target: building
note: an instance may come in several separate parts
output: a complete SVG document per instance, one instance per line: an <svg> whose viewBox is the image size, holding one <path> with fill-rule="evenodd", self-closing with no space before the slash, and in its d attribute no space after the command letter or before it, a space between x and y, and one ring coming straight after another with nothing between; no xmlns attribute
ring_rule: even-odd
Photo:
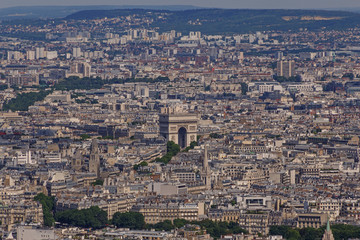
<svg viewBox="0 0 360 240"><path fill-rule="evenodd" d="M137 200L133 197L121 197L117 196L109 198L106 195L102 198L85 199L81 194L76 197L72 197L68 195L64 194L63 195L59 195L58 199L56 203L56 211L63 211L71 209L76 209L80 210L83 209L87 209L93 206L97 206L101 209L107 212L108 219L112 219L114 214L117 212L128 212ZM79 200L80 197L83 200Z"/></svg>
<svg viewBox="0 0 360 240"><path fill-rule="evenodd" d="M46 54L46 58L49 60L55 59L59 56L58 55L57 51L47 51Z"/></svg>
<svg viewBox="0 0 360 240"><path fill-rule="evenodd" d="M208 157L207 146L205 146L204 151L203 162L202 177L204 184L208 190L211 189L211 172L210 168L208 164Z"/></svg>
<svg viewBox="0 0 360 240"><path fill-rule="evenodd" d="M53 240L57 239L54 229L43 229L32 226L19 226L17 229L17 239L22 240Z"/></svg>
<svg viewBox="0 0 360 240"><path fill-rule="evenodd" d="M328 218L327 214L323 213L305 213L301 214L298 214L297 221L297 227L300 228L305 228L310 227L315 228L319 228L324 225L326 224Z"/></svg>
<svg viewBox="0 0 360 240"><path fill-rule="evenodd" d="M268 210L272 209L272 200L271 196L253 196L249 195L251 196L240 196L236 197L236 201L242 208L250 210L263 210L268 209Z"/></svg>
<svg viewBox="0 0 360 240"><path fill-rule="evenodd" d="M76 63L71 66L70 70L71 74L69 75L74 75L71 73L74 73L81 76L82 77L90 77L91 75L91 65L85 62L81 63Z"/></svg>
<svg viewBox="0 0 360 240"><path fill-rule="evenodd" d="M75 48L73 48L73 56L74 58L78 58L82 56L82 53L81 48L77 47Z"/></svg>
<svg viewBox="0 0 360 240"><path fill-rule="evenodd" d="M24 154L20 152L18 152L17 157L17 164L21 165L30 164L34 164L35 162L33 158L32 160L31 151L26 151Z"/></svg>
<svg viewBox="0 0 360 240"><path fill-rule="evenodd" d="M352 218L357 220L360 219L360 203L358 200L354 200L353 199L349 200L345 200L344 202L342 202L340 215L348 218Z"/></svg>
<svg viewBox="0 0 360 240"><path fill-rule="evenodd" d="M204 203L192 204L176 204L170 203L172 204L138 204L134 206L131 211L140 213L144 216L146 224L155 224L163 221L168 220L172 221L176 219L184 219L190 221L195 221L199 220L199 215L204 215Z"/></svg>
<svg viewBox="0 0 360 240"><path fill-rule="evenodd" d="M331 230L329 220L327 223L327 226L324 234L322 240L334 240L334 237Z"/></svg>
<svg viewBox="0 0 360 240"><path fill-rule="evenodd" d="M35 56L35 51L29 50L26 52L26 59L29 60L34 60L36 55Z"/></svg>
<svg viewBox="0 0 360 240"><path fill-rule="evenodd" d="M149 192L155 193L159 195L171 195L186 194L188 189L187 188L185 184L177 183L167 183L155 182L151 182L147 187Z"/></svg>
<svg viewBox="0 0 360 240"><path fill-rule="evenodd" d="M135 230L120 230L116 231L103 233L107 240L108 239L137 239L156 240L169 239L173 238L173 234L166 232L155 231Z"/></svg>
<svg viewBox="0 0 360 240"><path fill-rule="evenodd" d="M207 214L210 220L211 219L213 221L218 221L218 222L222 221L227 222L238 222L239 218L239 217L241 214L241 210L234 208L227 208L211 209L210 207Z"/></svg>
<svg viewBox="0 0 360 240"><path fill-rule="evenodd" d="M277 64L277 76L281 76L287 78L294 76L295 76L295 65L294 61L279 61Z"/></svg>
<svg viewBox="0 0 360 240"><path fill-rule="evenodd" d="M269 214L264 212L255 212L249 211L249 212L242 214L240 214L239 219L239 226L245 229L251 234L256 233L260 233L266 236L269 232L269 224L268 226L269 220Z"/></svg>
<svg viewBox="0 0 360 240"><path fill-rule="evenodd" d="M35 53L35 57L36 59L40 59L45 58L45 49L42 47L38 48L40 47L36 48Z"/></svg>
<svg viewBox="0 0 360 240"><path fill-rule="evenodd" d="M89 172L96 173L97 177L101 176L100 175L100 161L99 154L98 143L96 139L93 139L91 146L91 150L89 162Z"/></svg>
<svg viewBox="0 0 360 240"><path fill-rule="evenodd" d="M16 223L22 223L20 222L31 223L43 223L43 212L41 204L33 201L29 201L25 202L18 202L0 206L0 220L2 225L4 226L8 226L10 229L12 225Z"/></svg>
<svg viewBox="0 0 360 240"><path fill-rule="evenodd" d="M172 141L179 145L182 149L190 145L190 143L197 140L197 132L198 118L197 114L176 112L172 111L167 107L164 112L159 115L160 131L160 135L164 137L168 141Z"/></svg>
<svg viewBox="0 0 360 240"><path fill-rule="evenodd" d="M21 59L22 55L19 51L8 51L7 54L7 59L8 61L12 60L16 60L17 61Z"/></svg>

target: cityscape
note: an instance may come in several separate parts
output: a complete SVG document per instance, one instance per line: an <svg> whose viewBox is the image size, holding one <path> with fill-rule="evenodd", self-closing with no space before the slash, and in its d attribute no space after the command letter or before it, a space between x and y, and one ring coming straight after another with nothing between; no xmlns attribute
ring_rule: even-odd
<svg viewBox="0 0 360 240"><path fill-rule="evenodd" d="M29 18L19 13L0 20L0 239L36 240L57 239L221 240L317 240L360 239L360 13L339 11L310 10L174 9L84 9L62 17Z"/></svg>

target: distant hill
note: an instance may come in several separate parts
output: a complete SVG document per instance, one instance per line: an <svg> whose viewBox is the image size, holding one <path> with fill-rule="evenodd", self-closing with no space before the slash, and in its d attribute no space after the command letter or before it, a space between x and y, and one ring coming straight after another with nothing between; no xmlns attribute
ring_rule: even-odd
<svg viewBox="0 0 360 240"><path fill-rule="evenodd" d="M41 18L45 19L50 18L63 18L69 15L80 11L89 10L101 10L124 9L136 9L140 8L143 9L166 10L179 10L198 9L199 7L188 5L160 5L156 6L144 5L97 5L89 6L26 6L20 7L0 8L0 20L25 19L34 19Z"/></svg>
<svg viewBox="0 0 360 240"><path fill-rule="evenodd" d="M162 31L175 30L183 32L194 31L199 31L210 34L237 33L242 33L269 30L297 30L300 28L307 28L308 30L331 29L343 29L355 27L360 24L360 14L355 12L337 11L313 10L261 10L239 9L197 9L177 11L161 10L154 10L150 11L145 9L117 9L115 10L90 10L77 12L66 17L66 19L92 19L108 17L109 18L134 14L146 16L152 18L154 22L149 27L157 27ZM162 13L161 19L157 16Z"/></svg>

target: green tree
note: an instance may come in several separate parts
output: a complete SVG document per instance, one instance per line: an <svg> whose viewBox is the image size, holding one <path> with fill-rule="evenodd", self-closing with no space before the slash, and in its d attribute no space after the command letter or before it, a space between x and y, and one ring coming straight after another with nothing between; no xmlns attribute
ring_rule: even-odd
<svg viewBox="0 0 360 240"><path fill-rule="evenodd" d="M156 162L161 162L165 164L167 164L171 159L174 156L179 152L180 152L180 146L176 144L172 141L168 141L167 144L167 154L160 158L156 158L155 161Z"/></svg>
<svg viewBox="0 0 360 240"><path fill-rule="evenodd" d="M175 219L173 222L173 223L176 228L180 228L184 226L190 222L184 219Z"/></svg>
<svg viewBox="0 0 360 240"><path fill-rule="evenodd" d="M299 230L299 234L301 235L301 239L304 240L317 240L317 239L321 240L324 232L323 229L308 228L304 228Z"/></svg>
<svg viewBox="0 0 360 240"><path fill-rule="evenodd" d="M187 147L182 151L187 152L191 149L194 149L196 145L197 147L198 145L199 144L195 141L193 141L189 144L191 145Z"/></svg>
<svg viewBox="0 0 360 240"><path fill-rule="evenodd" d="M180 146L176 144L172 141L168 141L167 144L167 153L171 153L173 156L177 154L179 151L180 153Z"/></svg>
<svg viewBox="0 0 360 240"><path fill-rule="evenodd" d="M171 221L169 220L165 220L165 221L157 223L153 226L155 229L159 231L162 230L166 231L170 231L175 228Z"/></svg>
<svg viewBox="0 0 360 240"><path fill-rule="evenodd" d="M143 161L139 164L135 164L133 168L133 169L137 171L140 167L144 167L149 165L148 164L146 161Z"/></svg>
<svg viewBox="0 0 360 240"><path fill-rule="evenodd" d="M44 225L47 226L53 226L54 222L55 224L55 218L54 220L53 212L55 207L54 200L55 202L55 198L54 197L46 196L45 194L41 193L34 197L34 200L40 202L40 204L42 204L43 213L43 217Z"/></svg>
<svg viewBox="0 0 360 240"><path fill-rule="evenodd" d="M82 140L85 140L90 138L91 137L87 134L81 134L80 137Z"/></svg>
<svg viewBox="0 0 360 240"><path fill-rule="evenodd" d="M22 93L18 95L3 105L3 110L22 111L27 111L29 107L30 106L34 104L35 102L44 100L47 95L51 93L51 91L44 91L42 90L38 92Z"/></svg>
<svg viewBox="0 0 360 240"><path fill-rule="evenodd" d="M87 209L78 210L76 209L68 210L60 212L55 213L55 219L59 222L68 224L72 226L87 228L99 229L104 228L107 224L108 223L107 214L105 211L96 206L94 206Z"/></svg>
<svg viewBox="0 0 360 240"><path fill-rule="evenodd" d="M122 213L118 212L113 215L112 223L116 226L120 228L140 229L144 229L145 225L145 222L144 217L141 213L133 212L128 212Z"/></svg>
<svg viewBox="0 0 360 240"><path fill-rule="evenodd" d="M97 179L97 180L90 184L93 186L102 186L104 182L102 179Z"/></svg>
<svg viewBox="0 0 360 240"><path fill-rule="evenodd" d="M223 138L223 135L216 133L212 133L209 135L211 139L212 138L218 139Z"/></svg>

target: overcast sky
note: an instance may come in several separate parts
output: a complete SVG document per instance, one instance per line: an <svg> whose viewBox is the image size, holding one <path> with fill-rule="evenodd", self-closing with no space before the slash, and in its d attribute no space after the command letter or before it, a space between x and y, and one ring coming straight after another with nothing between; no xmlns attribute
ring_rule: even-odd
<svg viewBox="0 0 360 240"><path fill-rule="evenodd" d="M329 8L347 8L360 7L360 0L126 0L54 0L0 0L0 8L19 6L34 6L39 5L43 6L48 5L192 5L206 7L233 8L294 8L299 9L320 8L324 9Z"/></svg>

